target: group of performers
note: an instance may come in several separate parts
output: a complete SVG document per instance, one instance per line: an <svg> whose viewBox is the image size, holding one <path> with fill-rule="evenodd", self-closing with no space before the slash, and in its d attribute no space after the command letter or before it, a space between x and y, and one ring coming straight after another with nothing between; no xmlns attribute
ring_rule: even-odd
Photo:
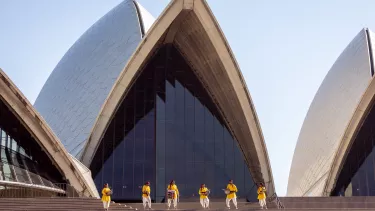
<svg viewBox="0 0 375 211"><path fill-rule="evenodd" d="M173 203L173 208L176 210L179 196L179 192L174 180L172 180L167 188L167 205L169 210ZM234 206L238 210L236 192L239 192L236 186L233 182L233 180L229 180L229 183L224 191L227 196L226 199L226 205L229 210L230 208L230 204L231 200ZM209 198L210 190L204 185L206 184L201 184L198 193L200 196L200 202L201 206L205 209L209 209ZM151 209L151 200L150 195L151 191L150 186L150 182L146 182L142 189L142 198L144 209L148 206L149 209ZM267 209L266 202L266 189L264 185L260 183L257 190L259 203L262 209L265 208Z"/></svg>
<svg viewBox="0 0 375 211"><path fill-rule="evenodd" d="M179 192L174 180L172 180L167 188L167 205L169 210L173 203L173 208L176 210L179 196ZM229 180L229 182L226 188L227 189L223 189L226 195L226 206L229 210L231 200L236 210L238 209L237 202L237 198L236 194L238 190L235 184L233 184L233 180ZM200 196L200 203L204 209L209 209L209 198L210 190L203 183L197 192ZM146 182L142 188L142 198L144 209L148 208L151 209L151 199L150 195L151 193L150 182ZM262 182L260 183L257 190L258 197L259 203L262 209L267 208L266 203L266 189ZM104 209L108 210L110 204L112 192L108 186L108 184L105 184L102 193L102 198Z"/></svg>

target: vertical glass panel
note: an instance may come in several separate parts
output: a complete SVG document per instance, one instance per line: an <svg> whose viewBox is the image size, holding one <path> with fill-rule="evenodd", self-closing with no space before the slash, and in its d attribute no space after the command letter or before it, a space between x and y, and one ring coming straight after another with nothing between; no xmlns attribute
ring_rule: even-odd
<svg viewBox="0 0 375 211"><path fill-rule="evenodd" d="M11 139L12 143L11 147L12 146L11 150L12 149L13 151L17 151L17 146L18 148L17 142L13 139Z"/></svg>
<svg viewBox="0 0 375 211"><path fill-rule="evenodd" d="M220 188L225 188L224 186L227 184L221 184L215 183L215 163L211 162L206 162L204 167L205 169L204 175L206 176L202 179L204 179L203 181L206 185L211 191L212 196L219 196L223 194L223 191L219 189ZM215 189L216 186L220 187L219 188Z"/></svg>
<svg viewBox="0 0 375 211"><path fill-rule="evenodd" d="M6 144L7 148L11 149L11 145L12 143L11 138L8 134L6 137L6 141L7 143Z"/></svg>
<svg viewBox="0 0 375 211"><path fill-rule="evenodd" d="M205 140L205 161L211 163L215 162L215 145L214 121L214 117L213 117L211 112L207 109L205 109L205 123L204 121L205 126L204 130Z"/></svg>
<svg viewBox="0 0 375 211"><path fill-rule="evenodd" d="M196 187L194 182L195 178L194 169L194 147L195 129L194 122L195 124L194 107L194 97L191 92L187 89L185 89L185 100L184 98L185 104L185 128L184 132L185 144L185 163L186 168L185 175L185 184L184 182L185 189L185 193L183 193L187 196L191 196L195 191L196 193Z"/></svg>
<svg viewBox="0 0 375 211"><path fill-rule="evenodd" d="M95 177L94 176L94 181L100 194L101 194L101 191L104 186L104 184L102 180L102 171L99 171Z"/></svg>
<svg viewBox="0 0 375 211"><path fill-rule="evenodd" d="M142 186L145 180L144 179L143 168L143 164L137 163L134 166L134 195L138 195L138 197L140 197L142 192L141 189Z"/></svg>
<svg viewBox="0 0 375 211"><path fill-rule="evenodd" d="M185 191L180 194L184 196L185 197L191 197L197 190L197 186L196 188L195 181L199 178L196 174L195 176L195 165L193 162L189 162L185 165L187 170L186 171L185 181L184 182L180 181L181 182L176 181L179 183L184 183L185 189Z"/></svg>
<svg viewBox="0 0 375 211"><path fill-rule="evenodd" d="M20 146L19 152L21 155L26 156L26 154L25 150L21 147Z"/></svg>
<svg viewBox="0 0 375 211"><path fill-rule="evenodd" d="M375 196L375 177L374 170L375 172L374 158L374 154L375 156L374 150L370 153L369 158L369 160L367 168L367 177L368 181L369 195L371 196Z"/></svg>
<svg viewBox="0 0 375 211"><path fill-rule="evenodd" d="M367 178L366 175L366 163L362 163L365 165L362 165L362 166L358 172L359 182L359 189L358 194L361 196L367 196L368 194Z"/></svg>
<svg viewBox="0 0 375 211"><path fill-rule="evenodd" d="M234 179L234 169L235 165L234 161L235 157L234 156L234 152L233 148L234 142L231 135L230 135L228 130L224 129L224 143L225 147L223 149L225 150L224 155L225 153L225 173L227 178L226 178L227 180L232 179ZM237 181L236 183L238 184Z"/></svg>
<svg viewBox="0 0 375 211"><path fill-rule="evenodd" d="M135 140L135 134L134 121L132 118L128 117L127 118L128 122L129 121L126 125L125 131L126 135L124 138L124 152L125 150L124 157L125 155L124 161L126 162L133 163L135 155L134 156Z"/></svg>
<svg viewBox="0 0 375 211"><path fill-rule="evenodd" d="M165 199L166 184L167 184L166 180L165 169L164 168L160 168L158 167L156 171L156 182L157 180L156 187L156 200L160 202Z"/></svg>
<svg viewBox="0 0 375 211"><path fill-rule="evenodd" d="M13 167L16 175L17 181L18 182L26 183L30 183L30 182L27 175L26 171L18 167L14 167L16 166Z"/></svg>
<svg viewBox="0 0 375 211"><path fill-rule="evenodd" d="M155 138L155 111L153 108L152 110L148 110L150 111L146 114L145 121L145 138L147 139L154 140ZM155 148L152 146L154 145L147 145L144 147L151 149ZM154 143L154 142L155 141L151 142ZM154 159L154 157L151 158Z"/></svg>
<svg viewBox="0 0 375 211"><path fill-rule="evenodd" d="M134 151L135 158L135 162L144 162L145 156L145 122L143 119L138 121L135 127L135 153Z"/></svg>
<svg viewBox="0 0 375 211"><path fill-rule="evenodd" d="M233 178L243 197L244 192L253 187L253 182L247 167L244 163L242 152L238 150L235 139L223 123L221 116L211 98L179 51L171 45L167 45L159 50L148 63L123 101L103 139L103 143L97 153L103 151L105 163L101 173L95 173L95 182L97 186L101 176L103 181L108 177L113 178L113 187L118 190L122 186L122 194L112 196L124 200L140 200L140 186L147 180L151 180L152 199L160 202L164 199L167 185L171 180L175 180L179 188L181 198L190 197L198 197L197 192L201 183L205 183L211 190L211 197L223 198L223 190L228 183L228 179ZM112 149L113 158L107 154L108 143L112 143ZM113 165L111 170L106 164L110 158ZM99 155L95 155L92 165L98 162ZM118 128L123 128L124 133L123 138ZM91 170L96 168L91 165ZM122 175L122 181L118 178Z"/></svg>
<svg viewBox="0 0 375 211"><path fill-rule="evenodd" d="M4 148L1 148L1 163L3 163L3 174L5 178L4 179L8 181L13 181L13 177L11 173L11 170L8 163L8 158L6 154L6 152Z"/></svg>
<svg viewBox="0 0 375 211"><path fill-rule="evenodd" d="M186 174L187 170L186 165L185 147L187 143L184 141L186 140L185 133L185 89L179 81L175 81L175 119L174 123L175 129L175 146L174 144L175 150L175 156L174 160L176 165L178 169L175 173L175 180L178 181L180 193L185 193L186 191L185 186L186 188Z"/></svg>
<svg viewBox="0 0 375 211"><path fill-rule="evenodd" d="M155 200L155 195L156 197L155 190L155 186L156 188L154 177L155 167L154 169L155 163L151 162L147 162L149 163L144 164L144 170L143 174L144 180L141 182L150 181L151 183L150 187L151 189L151 196L152 200Z"/></svg>
<svg viewBox="0 0 375 211"><path fill-rule="evenodd" d="M129 199L133 199L134 191L133 193L134 187L134 168L133 163L124 163L124 168L123 189L123 197Z"/></svg>
<svg viewBox="0 0 375 211"><path fill-rule="evenodd" d="M252 178L248 169L247 166L244 166L245 170L245 193L247 197L247 200L251 202L256 202L257 200L256 184L253 182Z"/></svg>
<svg viewBox="0 0 375 211"><path fill-rule="evenodd" d="M225 148L223 136L223 128L219 121L215 118L214 117L215 147L215 188L214 186L215 193L217 193L222 190L221 189L225 188L227 183L228 183L228 177L225 173L225 165L224 160L225 162L225 156L224 152Z"/></svg>
<svg viewBox="0 0 375 211"><path fill-rule="evenodd" d="M122 197L123 181L123 174L124 168L123 170L124 154L123 152L124 148L124 142L120 142L122 143L118 145L117 146L113 153L114 157L114 161L113 178L112 188L113 194L112 198L118 198Z"/></svg>
<svg viewBox="0 0 375 211"><path fill-rule="evenodd" d="M0 129L0 134L1 132L0 136L1 140L1 146L6 146L6 135L5 131L4 131Z"/></svg>
<svg viewBox="0 0 375 211"><path fill-rule="evenodd" d="M3 148L1 148L1 162L4 163L8 163L8 159L6 154L6 150Z"/></svg>
<svg viewBox="0 0 375 211"><path fill-rule="evenodd" d="M166 174L165 172L166 154L166 143L165 139L166 137L165 114L165 103L161 96L157 95L156 98L156 169L156 196L160 201L160 198L164 198L165 194L165 186L166 182L165 178Z"/></svg>
<svg viewBox="0 0 375 211"><path fill-rule="evenodd" d="M189 162L194 162L194 128L195 130L194 123L194 98L190 91L186 89L185 90L185 128L184 132L185 140L185 158L186 162L191 163Z"/></svg>
<svg viewBox="0 0 375 211"><path fill-rule="evenodd" d="M113 175L114 163L113 154L111 154L113 151L113 145L114 131L115 125L113 124L111 124L108 129L109 133L106 133L104 137L104 150L103 165L103 181L104 183L108 183L111 186L113 186Z"/></svg>
<svg viewBox="0 0 375 211"><path fill-rule="evenodd" d="M245 162L244 163L244 158L241 153L237 143L235 143L235 140L231 140L234 142L234 177L233 177L236 182L236 184L239 188L239 192L238 195L243 197L246 196L245 179L245 175L244 170L245 170L244 166Z"/></svg>
<svg viewBox="0 0 375 211"><path fill-rule="evenodd" d="M221 192L223 191L216 189L215 191L214 187L217 186L223 188L224 184L215 184L215 165L216 167L215 160L215 143L214 122L214 118L211 113L206 107L204 112L205 114L204 122L205 126L204 125L205 144L204 149L205 149L204 153L205 159L205 175L204 182L206 183L207 187L211 189L212 195L216 196L223 193Z"/></svg>
<svg viewBox="0 0 375 211"><path fill-rule="evenodd" d="M195 154L194 155L194 162L198 163L200 162L204 162L205 160L206 149L205 148L205 133L204 128L205 130L205 121L204 116L205 118L205 108L197 98L195 101L195 107L194 112L195 116L194 121L195 128L194 149Z"/></svg>
<svg viewBox="0 0 375 211"><path fill-rule="evenodd" d="M173 179L171 178L175 179L176 174L175 157L178 152L176 152L175 147L175 141L176 143L175 136L175 127L174 123L175 117L175 98L174 81L173 77L169 76L169 80L166 80L166 87L165 94L166 98L165 107L166 126L165 131L166 138L165 139L166 146L165 150L166 156L166 179L167 181Z"/></svg>

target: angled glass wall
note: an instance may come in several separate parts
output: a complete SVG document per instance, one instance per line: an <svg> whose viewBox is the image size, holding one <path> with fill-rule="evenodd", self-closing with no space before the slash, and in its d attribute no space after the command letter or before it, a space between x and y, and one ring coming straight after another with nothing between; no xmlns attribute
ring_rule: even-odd
<svg viewBox="0 0 375 211"><path fill-rule="evenodd" d="M146 180L151 181L152 199L159 202L164 199L167 185L172 179L176 180L182 198L198 198L197 191L203 182L211 189L211 198L224 198L226 194L221 190L226 187L229 179L233 179L239 190L238 196L243 199L256 200L256 196L251 191L254 183L237 142L228 130L211 98L177 49L172 45L168 45L161 48L146 66L123 101L107 130L95 155L90 167L98 189L101 189L104 183L108 183L113 187L113 200L140 200L141 187Z"/></svg>
<svg viewBox="0 0 375 211"><path fill-rule="evenodd" d="M343 168L340 173L334 190L330 195L337 196L375 196L375 175L374 171L375 167L375 114L374 103L368 115L361 128L357 135L343 166Z"/></svg>
<svg viewBox="0 0 375 211"><path fill-rule="evenodd" d="M5 103L4 103L0 97L0 183L3 181L24 183L51 187L55 187L53 183L63 183L64 181L62 176L50 160L50 158L44 153L39 145L24 126L19 121L15 115L10 111Z"/></svg>

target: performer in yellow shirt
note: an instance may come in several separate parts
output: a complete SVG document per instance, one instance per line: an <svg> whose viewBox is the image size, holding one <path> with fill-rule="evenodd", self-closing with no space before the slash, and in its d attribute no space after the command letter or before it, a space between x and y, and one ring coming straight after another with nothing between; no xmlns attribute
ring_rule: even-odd
<svg viewBox="0 0 375 211"><path fill-rule="evenodd" d="M262 184L264 183L260 183L257 190L258 197L259 203L262 209L265 207L267 210L266 199L266 189L264 185Z"/></svg>
<svg viewBox="0 0 375 211"><path fill-rule="evenodd" d="M168 205L168 209L170 209L171 204L173 201L173 206L176 210L177 206L177 201L179 194L179 192L174 180L172 180L168 186L167 189L167 196L168 200L167 201Z"/></svg>
<svg viewBox="0 0 375 211"><path fill-rule="evenodd" d="M200 188L198 194L199 192L200 198L200 202L202 206L204 209L209 208L209 201L208 197L209 191L207 187L206 188L205 184L202 184Z"/></svg>
<svg viewBox="0 0 375 211"><path fill-rule="evenodd" d="M107 211L110 205L111 197L110 198L111 192L110 187L109 189L107 182L105 185L104 183L104 188L102 190L102 200L105 211L106 209Z"/></svg>
<svg viewBox="0 0 375 211"><path fill-rule="evenodd" d="M150 187L150 183L149 181L144 184L146 185L143 185L142 190L142 198L144 209L146 209L147 203L150 210L151 208L151 199L150 195L151 191Z"/></svg>
<svg viewBox="0 0 375 211"><path fill-rule="evenodd" d="M236 192L238 192L238 190L236 186L236 185L233 184L233 180L229 180L229 184L228 184L226 189L228 189L226 190L230 192L227 194L226 203L227 208L230 209L230 201L232 201L236 209L238 209L237 205L237 201Z"/></svg>

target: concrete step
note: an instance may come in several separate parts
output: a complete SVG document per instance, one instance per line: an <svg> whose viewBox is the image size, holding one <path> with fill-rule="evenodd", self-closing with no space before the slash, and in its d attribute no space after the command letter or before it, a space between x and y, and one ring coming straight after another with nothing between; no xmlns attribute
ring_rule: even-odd
<svg viewBox="0 0 375 211"><path fill-rule="evenodd" d="M94 211L98 210L103 211L103 205L100 199L88 198L2 198L0 201L0 211L6 210L11 211L44 211L48 210L53 211L68 211L72 210L77 211ZM122 204L115 203L111 203L110 210L122 210L131 211L135 209L129 207Z"/></svg>
<svg viewBox="0 0 375 211"><path fill-rule="evenodd" d="M361 197L359 196L356 196L352 197L279 197L282 201L289 202L374 202L375 204L375 196L365 196Z"/></svg>
<svg viewBox="0 0 375 211"><path fill-rule="evenodd" d="M182 202L178 203L178 209L176 210L204 210L201 206L199 202L199 201L195 202ZM243 202L239 202L238 205L239 210L255 210L260 208L258 203ZM227 210L225 202L210 202L210 211L213 210L224 210L229 211ZM167 210L167 204L165 203L153 203L152 205L152 209L155 210ZM143 210L143 204L139 203L129 203L131 204L127 204L127 205L137 209L139 210ZM233 208L235 207L234 206L231 202L231 210L237 210ZM172 211L175 209L171 209Z"/></svg>
<svg viewBox="0 0 375 211"><path fill-rule="evenodd" d="M281 197L280 199L283 204L285 208L294 209L306 208L327 209L356 209L354 208L361 209L371 209L375 210L375 197Z"/></svg>
<svg viewBox="0 0 375 211"><path fill-rule="evenodd" d="M0 211L48 211L90 211L103 210L101 199L89 198L2 198L0 201ZM280 198L285 207L284 211L302 211L307 210L326 211L347 210L360 211L375 210L375 197L325 197L313 197L305 198L301 197L297 198ZM111 203L110 210L124 210L128 211L139 210L143 210L143 205L140 203L122 204L124 203ZM179 202L177 211L199 211L204 210L198 201L194 202ZM258 203L243 202L239 202L238 207L240 211L245 210L261 210ZM225 205L225 201L211 201L209 211L228 211ZM165 203L153 203L152 205L153 211L158 211L167 210L167 207ZM268 203L269 209L270 211L277 210L274 203ZM235 210L231 204L232 208L231 210Z"/></svg>

